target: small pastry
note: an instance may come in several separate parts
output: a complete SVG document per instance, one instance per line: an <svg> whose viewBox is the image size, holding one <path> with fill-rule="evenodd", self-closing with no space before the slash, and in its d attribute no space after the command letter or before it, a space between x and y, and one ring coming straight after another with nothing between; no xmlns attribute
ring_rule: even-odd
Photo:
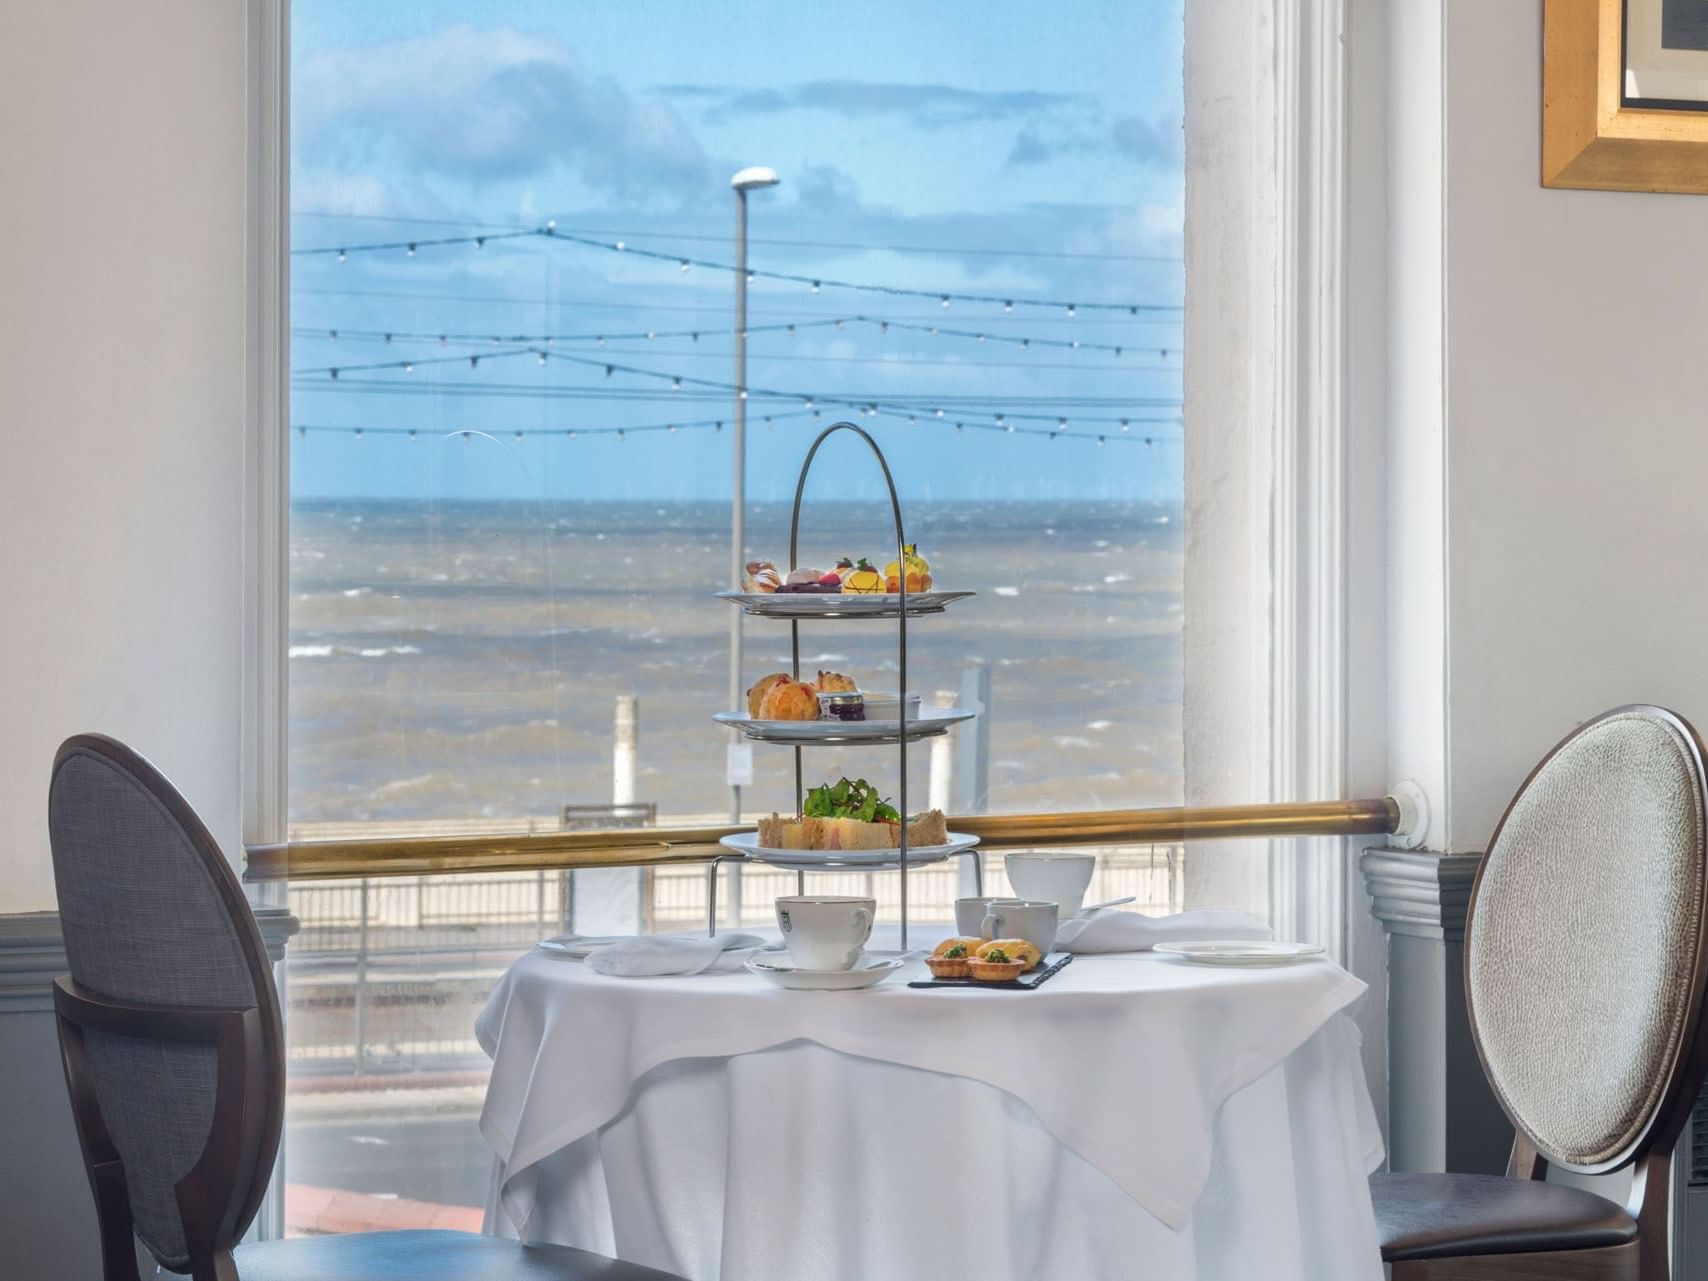
<svg viewBox="0 0 1708 1281"><path fill-rule="evenodd" d="M885 591L883 578L863 557L854 570L841 580L841 589L844 593L863 594L881 594Z"/></svg>
<svg viewBox="0 0 1708 1281"><path fill-rule="evenodd" d="M955 939L944 941L949 945L925 960L935 979L963 979L969 976L973 960L964 941Z"/></svg>
<svg viewBox="0 0 1708 1281"><path fill-rule="evenodd" d="M893 594L901 590L901 578L904 567L906 576L905 585L909 594L929 591L933 582L928 562L918 554L916 544L906 544L904 548L902 561L889 563L885 568L885 590Z"/></svg>
<svg viewBox="0 0 1708 1281"><path fill-rule="evenodd" d="M840 580L846 580L847 576L855 570L856 564L851 558L844 556L837 561L834 568Z"/></svg>
<svg viewBox="0 0 1708 1281"><path fill-rule="evenodd" d="M810 685L786 678L772 684L766 691L760 703L757 719L787 721L813 721L818 719L819 709L817 695Z"/></svg>
<svg viewBox="0 0 1708 1281"><path fill-rule="evenodd" d="M999 948L991 948L969 962L971 977L976 980L987 982L1003 982L1016 980L1026 969L1024 962L1010 958L1006 952Z"/></svg>
<svg viewBox="0 0 1708 1281"><path fill-rule="evenodd" d="M761 705L766 694L776 683L790 680L789 674L780 672L763 677L746 692L749 716L755 719L759 718Z"/></svg>
<svg viewBox="0 0 1708 1281"><path fill-rule="evenodd" d="M819 693L849 693L858 692L858 686L851 678L840 673L827 671L821 669L814 684Z"/></svg>
<svg viewBox="0 0 1708 1281"><path fill-rule="evenodd" d="M786 585L792 587L803 587L816 584L823 577L823 572L815 569L801 568L790 571L785 580Z"/></svg>
<svg viewBox="0 0 1708 1281"><path fill-rule="evenodd" d="M960 948L969 954L975 953L983 942L980 938L959 936L944 939L935 948L932 955L938 957L947 955L951 949Z"/></svg>
<svg viewBox="0 0 1708 1281"><path fill-rule="evenodd" d="M775 593L781 585L783 581L773 562L761 560L747 563L745 567L746 572L743 581L743 589L750 593Z"/></svg>
<svg viewBox="0 0 1708 1281"><path fill-rule="evenodd" d="M983 943L975 949L975 956L981 959L993 952L999 951L1011 959L1020 961L1027 972L1036 967L1043 955L1038 948L1027 940L1015 938L993 940Z"/></svg>

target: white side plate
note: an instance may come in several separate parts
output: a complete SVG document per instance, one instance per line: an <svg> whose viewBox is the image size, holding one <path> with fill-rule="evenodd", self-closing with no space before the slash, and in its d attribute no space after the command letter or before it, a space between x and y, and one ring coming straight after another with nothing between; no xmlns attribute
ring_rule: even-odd
<svg viewBox="0 0 1708 1281"><path fill-rule="evenodd" d="M1238 967L1281 966L1321 955L1324 950L1321 946L1301 943L1231 940L1227 941L1202 941L1156 944L1153 950L1157 953L1176 957L1198 964Z"/></svg>
<svg viewBox="0 0 1708 1281"><path fill-rule="evenodd" d="M728 600L752 615L787 619L880 618L897 616L900 611L900 594L814 593L747 593L726 591L717 593L718 598ZM948 604L975 595L969 591L932 591L907 595L907 612L909 616L942 612Z"/></svg>
<svg viewBox="0 0 1708 1281"><path fill-rule="evenodd" d="M880 867L898 865L900 852L897 848L861 850L802 850L762 848L757 832L745 832L722 837L720 844L743 853L749 859L781 867L805 870L841 867ZM979 837L950 832L948 844L908 848L909 867L938 862L978 845Z"/></svg>
<svg viewBox="0 0 1708 1281"><path fill-rule="evenodd" d="M842 971L803 970L792 967L784 951L757 954L746 962L745 968L788 990L817 991L859 990L872 987L882 982L892 973L906 964L913 954L866 951L851 969Z"/></svg>
<svg viewBox="0 0 1708 1281"><path fill-rule="evenodd" d="M761 741L788 743L849 744L870 744L896 741L900 733L900 722L894 717L861 721L844 721L829 719L810 721L758 720L737 713L724 712L713 714L715 722L738 729L748 737ZM977 713L960 709L929 708L910 715L906 734L910 741L940 735L956 724L972 719Z"/></svg>

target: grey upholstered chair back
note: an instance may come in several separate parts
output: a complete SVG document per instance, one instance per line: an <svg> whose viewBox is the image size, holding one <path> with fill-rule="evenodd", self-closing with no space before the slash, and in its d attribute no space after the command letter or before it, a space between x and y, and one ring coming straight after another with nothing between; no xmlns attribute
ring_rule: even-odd
<svg viewBox="0 0 1708 1281"><path fill-rule="evenodd" d="M1631 1161L1687 1108L1702 1078L1697 1036L1703 993L1708 876L1705 872L1705 785L1702 746L1690 724L1658 707L1629 707L1611 712L1577 729L1544 760L1514 798L1487 851L1474 891L1466 935L1467 994L1474 1036L1489 1080L1517 1129L1552 1163L1583 1171L1612 1169Z"/></svg>
<svg viewBox="0 0 1708 1281"><path fill-rule="evenodd" d="M246 1106L269 1109L257 1186L230 1189L243 1226L254 1216L277 1148L282 1067L282 1037L278 1003L259 933L236 878L201 821L159 772L125 746L96 735L68 739L55 761L50 789L50 833L60 913L72 977L80 987L106 997L158 1005L260 1008L267 1056L267 1097L249 1100ZM204 1149L213 1113L216 1050L211 1044L151 1040L90 1030L85 1036L100 1112L122 1161L137 1234L164 1266L183 1271L188 1257L175 1189Z"/></svg>

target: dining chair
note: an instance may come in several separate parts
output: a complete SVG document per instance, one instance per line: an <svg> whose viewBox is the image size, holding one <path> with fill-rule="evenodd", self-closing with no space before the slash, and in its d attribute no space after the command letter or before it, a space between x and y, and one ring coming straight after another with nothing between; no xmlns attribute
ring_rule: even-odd
<svg viewBox="0 0 1708 1281"><path fill-rule="evenodd" d="M131 749L105 736L81 735L65 741L54 760L49 799L50 842L70 975L56 979L54 997L62 1059L76 1127L95 1200L105 1281L138 1281L136 1239L164 1269L204 1281L682 1281L667 1273L566 1247L536 1246L468 1233L431 1230L338 1235L237 1245L256 1214L272 1173L282 1128L284 1071L281 1011L263 944L238 880L203 823L164 777Z"/></svg>
<svg viewBox="0 0 1708 1281"><path fill-rule="evenodd" d="M1516 1133L1506 1175L1405 1173L1374 1176L1372 1190L1383 1256L1395 1281L1526 1281L1545 1277L1595 1281L1664 1281L1669 1275L1669 1207L1674 1149L1703 1084L1707 1063L1702 1025L1708 938L1708 827L1703 743L1690 723L1660 707L1617 708L1579 727L1552 750L1523 783L1495 830L1473 886L1464 939L1466 997L1472 1036L1483 1071ZM1628 1206L1567 1184L1544 1181L1549 1167L1584 1175L1633 1168Z"/></svg>

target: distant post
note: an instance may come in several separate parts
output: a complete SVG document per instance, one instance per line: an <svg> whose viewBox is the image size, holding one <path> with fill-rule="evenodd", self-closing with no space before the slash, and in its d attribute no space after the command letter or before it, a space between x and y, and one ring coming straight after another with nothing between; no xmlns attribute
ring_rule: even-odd
<svg viewBox="0 0 1708 1281"><path fill-rule="evenodd" d="M610 868L573 872L572 931L584 935L629 934L645 929L644 870L639 868ZM637 800L639 698L633 695L618 696L615 703L613 761L613 811L618 806L633 806Z"/></svg>
<svg viewBox="0 0 1708 1281"><path fill-rule="evenodd" d="M989 803L991 712L991 677L988 663L983 659L971 659L963 666L959 706L976 714L975 718L960 726L954 807L956 813L972 815L984 813Z"/></svg>

